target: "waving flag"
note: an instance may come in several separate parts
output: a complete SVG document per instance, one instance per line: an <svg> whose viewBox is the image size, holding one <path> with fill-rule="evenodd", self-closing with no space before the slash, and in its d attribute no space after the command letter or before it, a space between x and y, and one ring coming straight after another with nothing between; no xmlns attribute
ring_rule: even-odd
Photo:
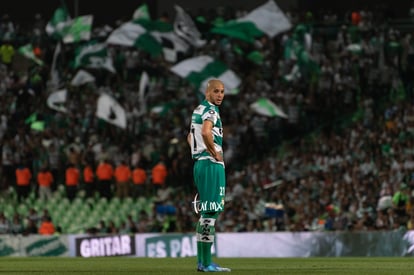
<svg viewBox="0 0 414 275"><path fill-rule="evenodd" d="M184 10L184 9L177 5L175 5L176 15L174 23L174 30L177 35L183 39L188 43L198 48L204 46L207 42L201 38L201 34L194 23L192 19Z"/></svg>
<svg viewBox="0 0 414 275"><path fill-rule="evenodd" d="M268 2L262 5L255 9L245 16L236 20L239 22L252 22L257 28L268 36L272 38L278 34L285 31L289 30L292 26L289 20L283 12L277 5L274 0L269 0Z"/></svg>
<svg viewBox="0 0 414 275"><path fill-rule="evenodd" d="M230 91L238 88L241 82L240 78L222 62L215 60L211 56L203 55L205 56L200 56L183 60L171 68L171 71L195 85L196 88L200 90L200 92L204 93L208 81L212 78L216 78L221 80L224 84L226 91Z"/></svg>
<svg viewBox="0 0 414 275"><path fill-rule="evenodd" d="M95 82L95 77L91 75L91 74L84 70L79 70L71 81L71 85L74 86L80 86L84 84Z"/></svg>
<svg viewBox="0 0 414 275"><path fill-rule="evenodd" d="M33 46L30 44L26 44L28 45L23 46L19 48L18 47L18 52L27 58L33 61L37 64L42 66L44 64L43 61L36 56L33 51Z"/></svg>
<svg viewBox="0 0 414 275"><path fill-rule="evenodd" d="M133 46L151 54L151 56L155 57L163 54L165 59L170 62L175 62L179 53L185 53L189 47L187 43L181 39L178 35L173 32L173 25L159 21L139 20L136 20L125 23L111 33L106 42L109 44L125 46L129 47Z"/></svg>
<svg viewBox="0 0 414 275"><path fill-rule="evenodd" d="M269 0L268 2L258 7L243 17L227 22L221 26L217 26L211 30L211 32L225 35L249 42L253 42L258 36L266 35L271 38L282 32L289 30L292 26L289 20L276 4L273 0Z"/></svg>
<svg viewBox="0 0 414 275"><path fill-rule="evenodd" d="M149 83L149 76L144 70L141 75L141 77L139 85L138 100L139 100L140 108L139 112L141 116L141 114L145 114L147 110L147 98L146 91L148 87Z"/></svg>
<svg viewBox="0 0 414 275"><path fill-rule="evenodd" d="M260 98L255 102L250 105L251 109L252 109L257 113L266 116L273 117L278 116L283 118L287 118L287 116L280 107L279 107L273 103L273 102L266 98Z"/></svg>
<svg viewBox="0 0 414 275"><path fill-rule="evenodd" d="M161 116L166 116L169 112L173 105L171 102L166 102L168 103L162 103L158 105L154 106L150 109L150 113L155 114Z"/></svg>
<svg viewBox="0 0 414 275"><path fill-rule="evenodd" d="M126 128L127 123L125 110L117 101L107 94L103 93L98 99L97 104L96 116L112 124L124 129Z"/></svg>
<svg viewBox="0 0 414 275"><path fill-rule="evenodd" d="M92 27L93 19L93 15L87 15L83 16L77 17L70 21L63 31L63 42L66 43L73 43L82 41L86 40L90 40L91 36Z"/></svg>
<svg viewBox="0 0 414 275"><path fill-rule="evenodd" d="M261 36L263 36L263 32L262 32L255 27L252 23L248 22L244 22L228 21L223 26L219 26L215 27L211 30L211 32L224 35L241 40L247 42L252 43L256 40L255 39Z"/></svg>
<svg viewBox="0 0 414 275"><path fill-rule="evenodd" d="M57 111L65 113L67 112L67 108L65 107L67 96L67 91L68 90L65 89L61 90L51 93L47 99L47 103L48 107Z"/></svg>
<svg viewBox="0 0 414 275"><path fill-rule="evenodd" d="M175 63L179 58L180 53L183 54L187 52L190 46L175 33L173 32L152 32L151 35L155 37L159 42L161 44L162 48L163 55L165 60L172 63Z"/></svg>
<svg viewBox="0 0 414 275"><path fill-rule="evenodd" d="M135 10L132 18L135 19L140 19L151 20L151 18L149 12L148 6L145 4L144 4L140 6Z"/></svg>
<svg viewBox="0 0 414 275"><path fill-rule="evenodd" d="M81 47L77 49L75 59L74 66L75 68L82 67L97 69L105 69L113 73L116 71L113 65L112 57L108 53L106 43L97 43L95 44L91 43L91 44Z"/></svg>
<svg viewBox="0 0 414 275"><path fill-rule="evenodd" d="M57 9L56 9L52 17L46 26L46 33L50 36L54 37L54 38L59 40L63 38L65 28L70 24L71 19L66 9L62 7L61 7Z"/></svg>
<svg viewBox="0 0 414 275"><path fill-rule="evenodd" d="M113 44L118 45L125 46L129 47L138 45L139 40L143 40L141 44L147 40L153 40L148 42L148 46L143 48L147 48L150 53L150 44L154 43L157 44L159 43L153 42L154 38L148 35L146 29L141 25L137 23L134 23L134 21L130 21L123 24L118 28L113 31L109 36L106 42L109 44ZM144 37L145 34L148 37Z"/></svg>
<svg viewBox="0 0 414 275"><path fill-rule="evenodd" d="M61 52L61 44L59 41L55 48L54 55L53 53L53 57L50 74L51 78L51 86L52 84L54 88L58 88L60 83L58 66L57 64L58 58Z"/></svg>
<svg viewBox="0 0 414 275"><path fill-rule="evenodd" d="M295 28L290 38L285 41L284 50L284 55L286 59L295 62L295 65L292 70L285 78L287 80L295 80L302 76L312 78L310 77L317 76L320 72L320 66L313 57L310 50L311 50L312 38L309 32L309 28L302 24L298 24ZM294 77L289 77L289 75L292 76Z"/></svg>

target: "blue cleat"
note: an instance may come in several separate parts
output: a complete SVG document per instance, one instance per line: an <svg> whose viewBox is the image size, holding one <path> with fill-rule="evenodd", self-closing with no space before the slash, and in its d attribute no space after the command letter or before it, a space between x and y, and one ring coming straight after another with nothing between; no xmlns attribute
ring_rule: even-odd
<svg viewBox="0 0 414 275"><path fill-rule="evenodd" d="M211 263L209 266L205 267L200 263L199 262L197 269L197 271L202 272L230 272L231 270L231 269L223 267L221 267L218 265L214 263Z"/></svg>
<svg viewBox="0 0 414 275"><path fill-rule="evenodd" d="M199 262L197 266L197 271L202 272L203 272L204 267L202 263ZM217 268L218 265L217 264L212 262L211 265L216 266Z"/></svg>

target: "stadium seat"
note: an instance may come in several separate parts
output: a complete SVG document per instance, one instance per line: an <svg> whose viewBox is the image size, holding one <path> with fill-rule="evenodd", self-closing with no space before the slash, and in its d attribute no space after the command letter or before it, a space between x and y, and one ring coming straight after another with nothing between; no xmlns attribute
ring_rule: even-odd
<svg viewBox="0 0 414 275"><path fill-rule="evenodd" d="M28 213L28 207L26 203L23 202L19 204L17 208L17 212L21 217L25 217Z"/></svg>
<svg viewBox="0 0 414 275"><path fill-rule="evenodd" d="M4 215L5 215L7 219L11 219L13 216L15 212L14 207L13 205L9 204L7 204L4 209L3 212L4 210Z"/></svg>

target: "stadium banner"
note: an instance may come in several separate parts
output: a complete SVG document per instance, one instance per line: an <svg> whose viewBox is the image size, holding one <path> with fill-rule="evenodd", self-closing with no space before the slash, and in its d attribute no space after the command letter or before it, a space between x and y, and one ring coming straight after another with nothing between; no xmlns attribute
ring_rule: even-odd
<svg viewBox="0 0 414 275"><path fill-rule="evenodd" d="M197 256L197 242L195 234L174 234L136 234L135 238L137 250L137 257L149 257L162 258L169 257L176 258ZM216 256L216 247L214 243L212 249L212 254Z"/></svg>
<svg viewBox="0 0 414 275"><path fill-rule="evenodd" d="M404 231L371 231L369 232L288 232L266 233L225 233L217 234L217 256L220 257L339 257L348 256L357 257L372 256L376 257L385 256L407 256L412 255L414 248L414 231L402 232Z"/></svg>
<svg viewBox="0 0 414 275"><path fill-rule="evenodd" d="M99 257L122 256L135 256L136 254L135 243L133 235L100 235L98 236L91 236L75 237L75 256L86 257Z"/></svg>
<svg viewBox="0 0 414 275"><path fill-rule="evenodd" d="M213 247L213 254L219 257L270 257L274 258L293 257L349 257L414 256L414 231L397 231L345 232L275 232L217 233ZM197 243L195 234L178 234L146 233L131 235L70 235L48 236L32 235L28 236L14 235L0 235L0 256L22 256L26 257L35 256L102 257L110 256L162 257L189 257L196 256Z"/></svg>
<svg viewBox="0 0 414 275"><path fill-rule="evenodd" d="M67 236L50 236L32 235L28 236L14 235L2 235L0 238L0 256L65 256L69 256L69 247L67 239Z"/></svg>
<svg viewBox="0 0 414 275"><path fill-rule="evenodd" d="M21 251L20 248L20 238L13 235L0 235L0 257L3 256L23 256Z"/></svg>

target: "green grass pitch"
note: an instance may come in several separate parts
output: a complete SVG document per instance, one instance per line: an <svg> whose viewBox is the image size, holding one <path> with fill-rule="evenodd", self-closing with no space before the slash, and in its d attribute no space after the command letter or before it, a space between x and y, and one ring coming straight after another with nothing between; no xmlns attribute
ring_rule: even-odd
<svg viewBox="0 0 414 275"><path fill-rule="evenodd" d="M51 257L1 257L0 262L0 275L36 274L59 275L77 274L82 275L90 274L107 275L160 274L164 275L177 274L183 275L190 274L200 274L196 271L195 258L133 258L117 257L95 258L73 258ZM275 274L356 274L362 275L369 274L414 274L414 259L410 257L377 258L369 257L362 258L222 258L214 260L223 266L232 268L231 274L256 274L260 275Z"/></svg>

